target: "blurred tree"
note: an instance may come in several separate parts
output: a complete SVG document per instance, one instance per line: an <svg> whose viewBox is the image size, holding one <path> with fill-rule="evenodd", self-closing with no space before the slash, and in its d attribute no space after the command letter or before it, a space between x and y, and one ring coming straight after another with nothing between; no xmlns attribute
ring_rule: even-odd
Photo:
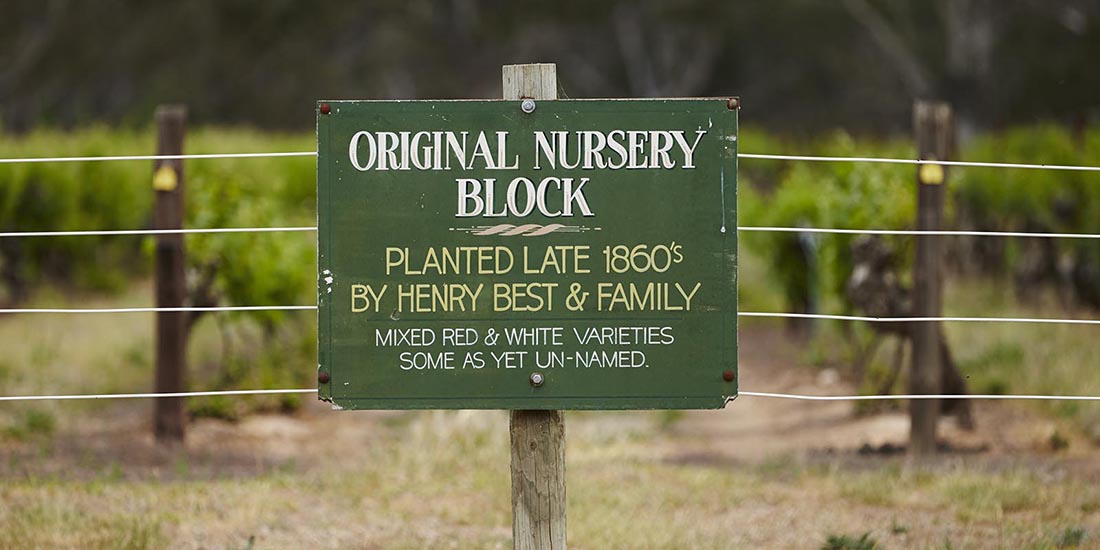
<svg viewBox="0 0 1100 550"><path fill-rule="evenodd" d="M0 22L0 123L9 130L26 130L38 125L75 126L99 120L143 125L157 103L186 102L196 123L247 123L264 127L305 129L312 125L312 106L318 98L442 98L499 96L499 65L518 62L550 61L559 63L566 95L576 97L710 95L741 94L746 118L791 133L806 134L841 125L851 130L905 131L912 98L934 94L948 99L975 129L1051 117L1068 120L1095 113L1100 74L1090 68L1100 53L1100 4L1092 0L1006 0L844 0L836 4L803 0L739 3L700 0L599 3L577 0L542 3L483 0L336 1L315 4L278 0L193 0L160 4L130 0L7 0Z"/></svg>

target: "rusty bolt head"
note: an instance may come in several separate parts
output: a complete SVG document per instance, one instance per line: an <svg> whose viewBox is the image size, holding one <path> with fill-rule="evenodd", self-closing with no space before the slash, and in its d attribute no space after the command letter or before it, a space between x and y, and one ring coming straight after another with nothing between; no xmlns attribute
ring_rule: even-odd
<svg viewBox="0 0 1100 550"><path fill-rule="evenodd" d="M734 372L731 370L725 370L723 373L723 379L727 382L731 382L734 380L735 376Z"/></svg>
<svg viewBox="0 0 1100 550"><path fill-rule="evenodd" d="M740 108L740 99L736 97L728 99L727 105L728 109L732 110L736 110Z"/></svg>
<svg viewBox="0 0 1100 550"><path fill-rule="evenodd" d="M330 374L326 371L322 371L318 373L318 382L322 384L327 384L330 380Z"/></svg>
<svg viewBox="0 0 1100 550"><path fill-rule="evenodd" d="M537 372L530 375L530 382L533 387L540 387L544 383L545 379L543 374Z"/></svg>
<svg viewBox="0 0 1100 550"><path fill-rule="evenodd" d="M327 103L322 103L320 106L320 110L321 114L327 115L331 112L331 108L329 104Z"/></svg>

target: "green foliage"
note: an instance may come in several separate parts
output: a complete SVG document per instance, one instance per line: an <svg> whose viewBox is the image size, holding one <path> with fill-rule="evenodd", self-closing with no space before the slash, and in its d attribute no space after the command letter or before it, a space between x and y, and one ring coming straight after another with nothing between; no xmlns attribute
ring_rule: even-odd
<svg viewBox="0 0 1100 550"><path fill-rule="evenodd" d="M151 227L153 198L151 161L92 162L11 164L0 166L0 231L123 229ZM212 302L195 305L277 305L313 303L314 289L314 233L203 234L186 236L188 284L193 300ZM189 160L185 165L185 228L315 226L315 161L307 158ZM83 237L0 239L0 299L18 300L47 284L70 290L116 290L150 273L153 239L139 236L111 237ZM0 134L0 157L89 156L153 153L153 132L92 128L73 132L41 131L17 138ZM291 136L243 130L201 129L190 131L185 140L185 152L249 152L313 150L313 137L303 134ZM256 312L245 314L220 314L232 324L256 321L266 337L250 339L221 359L227 372L252 354L249 345L266 349L289 319L299 334L313 321L307 313ZM283 357L265 356L268 366L287 372L310 362L311 351L292 338L293 346L282 346ZM268 375L256 387L287 384L286 375ZM241 378L225 374L211 378L212 383L229 385Z"/></svg>
<svg viewBox="0 0 1100 550"><path fill-rule="evenodd" d="M739 196L739 224L764 226L911 229L915 216L915 195L912 189L913 171L893 165L847 162L825 163L754 161L774 164L772 169L762 174L748 174ZM807 235L801 239L794 233L743 233L743 243L758 254L769 258L774 277L792 306L807 297L821 305L839 305L845 309L844 289L851 267L849 248L854 235ZM745 151L768 153L798 151L816 155L913 157L912 146L902 141L857 142L847 134L838 132L814 142L783 144L775 140L763 139L754 144L755 132L747 132L739 142ZM910 239L887 239L900 250L908 250Z"/></svg>
<svg viewBox="0 0 1100 550"><path fill-rule="evenodd" d="M874 550L880 547L876 540L870 537L870 532L867 532L857 538L847 535L829 535L826 542L821 548L824 550Z"/></svg>
<svg viewBox="0 0 1100 550"><path fill-rule="evenodd" d="M139 228L148 225L152 194L147 183L150 177L149 164L130 162L97 162L63 163L52 162L0 165L0 231L50 231ZM75 236L67 237L0 239L0 290L7 301L21 299L29 288L42 279L58 280L83 289L118 289L130 276L148 271L146 264L125 266L139 251L140 238L129 236ZM0 157L94 156L151 150L148 134L95 127L74 133L44 131L17 137L0 134Z"/></svg>
<svg viewBox="0 0 1100 550"><path fill-rule="evenodd" d="M1095 176L1086 172L1066 171L979 168L958 169L951 182L951 187L958 200L961 218L978 226L1007 231L1032 229L1043 227L1055 232L1088 231L1096 232L1100 226L1100 189L1095 184ZM978 161L1068 165L1083 164L1100 165L1100 131L1090 131L1082 141L1077 141L1062 127L1051 124L1011 129L1005 132L981 137L960 156L969 160Z"/></svg>
<svg viewBox="0 0 1100 550"><path fill-rule="evenodd" d="M967 229L1003 231L1040 231L1066 233L1100 233L1100 186L1095 173L1075 171L967 168L953 176L951 186L957 200L958 210L955 225ZM995 244L996 248L977 240L964 240L963 252L978 259L986 272L1016 271L1020 283L1051 282L1074 291L1077 302L1100 308L1100 243L1089 239L1057 239L1049 241L1032 239L1011 239ZM1070 165L1100 165L1100 130L1090 130L1076 136L1055 124L1018 128L979 139L961 155L968 160ZM1026 296L1034 289L1022 287L1017 289Z"/></svg>
<svg viewBox="0 0 1100 550"><path fill-rule="evenodd" d="M915 196L912 167L883 164L838 162L830 163L755 161L744 172L739 214L743 225L900 229L915 228ZM1093 172L980 168L952 168L945 224L950 228L996 231L1035 231L1100 233L1100 187ZM987 273L1006 273L1025 260L1050 281L1072 286L1079 302L1100 307L1100 243L1085 239L1053 240L1054 254L1040 255L1042 243L1024 239L959 238L948 243L958 266L977 264ZM844 285L851 269L848 251L853 235L813 235L800 246L798 235L779 233L745 233L744 244L769 260L776 281L793 306L801 296L819 295L818 304L845 307ZM958 154L966 160L1043 164L1100 165L1100 130L1091 130L1076 138L1065 129L1054 125L1038 125L980 137ZM813 155L911 158L915 155L909 141L858 142L841 132L816 141L785 144L749 129L742 134L742 150L762 153L797 151ZM912 237L886 238L900 253L899 273L906 277L911 263ZM1031 293L1031 288L1019 288L1020 293Z"/></svg>
<svg viewBox="0 0 1100 550"><path fill-rule="evenodd" d="M283 159L226 159L195 161L188 168L187 225L193 227L267 227L316 225L315 162L308 158ZM223 297L225 302L243 305L278 305L312 303L315 278L315 235L311 233L247 233L225 235L219 234L191 236L187 242L189 264L198 270L213 269L216 274L215 293ZM208 130L197 133L193 140L200 143L213 142L209 150L234 151L268 151L311 150L313 145L300 138L260 139L258 135L226 130ZM274 324L286 316L280 312L262 312L250 315Z"/></svg>
<svg viewBox="0 0 1100 550"><path fill-rule="evenodd" d="M741 163L740 225L910 229L914 226L915 202L913 167L866 163L816 163L757 160ZM20 163L0 166L0 231L142 228L151 225L151 162ZM1091 173L967 168L952 170L946 225L959 228L1100 233L1100 187ZM315 160L307 158L192 160L185 164L187 227L311 226L315 224ZM311 233L188 235L189 283L194 290L210 276L207 297L222 305L311 304L315 287L315 236ZM853 236L744 232L743 240L745 303L797 311L813 303L820 311L849 311L843 291L852 266L849 251ZM77 290L113 290L149 273L152 239L127 236L0 239L0 301L17 300L44 283ZM296 338L276 346L278 338L312 333L312 317L302 313L261 312L216 316L234 335L235 344L215 360L220 370L201 381L217 388L245 382L246 363L259 361L272 371L248 382L261 384L290 383L284 373L313 353ZM1100 165L1100 131L1093 130L1076 139L1063 129L1050 125L1019 129L978 139L958 155L965 159ZM152 152L155 139L150 131L114 130L97 127L71 132L45 130L18 137L0 134L0 157L83 156ZM739 143L744 152L798 152L830 156L913 157L910 140L858 141L841 131L811 141L787 141L750 127L742 130ZM315 146L310 134L285 135L213 128L190 131L184 147L189 152L310 150ZM1017 389L1009 384L1025 368L1019 349L1005 346L959 357L977 389L996 394ZM1060 262L1067 259L1080 301L1100 289L1100 241L1061 238L1053 242ZM991 271L1003 271L1033 252L1031 239L952 239L952 258L980 258ZM886 238L899 253L898 274L909 277L913 238ZM239 412L221 413L213 401L196 405L196 413L231 417ZM788 303L775 306L766 294L780 295ZM823 360L836 361L834 341ZM1003 247L987 254L991 241ZM865 330L859 325L844 325L844 330Z"/></svg>
<svg viewBox="0 0 1100 550"><path fill-rule="evenodd" d="M307 387L315 382L311 377L312 369L301 367L312 363L316 353L316 326L314 316L289 315L273 323L271 318L250 316L218 319L217 328L222 334L221 355L217 357L197 357L198 362L215 365L212 369L197 369L195 376L203 388L288 388ZM228 398L221 396L198 397L188 400L189 413L195 417L207 417L235 421L252 412L291 412L301 407L301 396L291 395L263 395ZM210 318L205 324L210 325L217 318Z"/></svg>

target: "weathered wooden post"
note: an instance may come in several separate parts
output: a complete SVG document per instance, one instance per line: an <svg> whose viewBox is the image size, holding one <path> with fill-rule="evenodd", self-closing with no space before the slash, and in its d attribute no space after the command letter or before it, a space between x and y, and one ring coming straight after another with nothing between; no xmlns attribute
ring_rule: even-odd
<svg viewBox="0 0 1100 550"><path fill-rule="evenodd" d="M510 414L511 470L514 549L519 550L545 550L566 548L565 437L564 413L556 410L513 410ZM557 100L556 64L504 65L502 72L503 98L515 100L527 99L542 100Z"/></svg>
<svg viewBox="0 0 1100 550"><path fill-rule="evenodd" d="M922 235L917 237L913 277L913 315L919 317L940 317L942 312L942 290L943 268L941 237L937 235ZM910 394L940 394L943 389L943 370L939 321L914 323L912 328L913 348L912 369L909 380ZM948 160L953 143L953 124L951 107L945 103L918 100L914 103L913 122L918 155L921 160ZM936 164L922 164L917 166L917 229L924 231L942 230L942 224L946 178L946 167ZM941 408L940 400L911 400L910 407L910 448L915 455L928 455L936 452L936 427Z"/></svg>
<svg viewBox="0 0 1100 550"><path fill-rule="evenodd" d="M165 393L186 391L186 334L187 312L158 312L156 316L156 360L154 392ZM183 235L179 234L156 234L155 260L155 303L158 308L177 308L183 306L185 290L184 253ZM154 161L153 185L155 196L154 227L158 229L180 229L183 224L184 202L183 196L184 186L183 161L179 159L164 159ZM159 106L156 112L157 134L157 155L182 155L185 129L186 108L176 105ZM154 434L157 441L163 443L178 443L183 441L185 436L184 398L172 397L154 399Z"/></svg>

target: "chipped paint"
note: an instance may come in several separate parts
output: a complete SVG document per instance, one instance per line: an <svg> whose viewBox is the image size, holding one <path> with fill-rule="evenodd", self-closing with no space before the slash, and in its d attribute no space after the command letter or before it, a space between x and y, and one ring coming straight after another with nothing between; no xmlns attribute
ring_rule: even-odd
<svg viewBox="0 0 1100 550"><path fill-rule="evenodd" d="M331 294L333 290L334 284L334 276L330 270L326 269L321 272L321 279L325 285L325 294Z"/></svg>

